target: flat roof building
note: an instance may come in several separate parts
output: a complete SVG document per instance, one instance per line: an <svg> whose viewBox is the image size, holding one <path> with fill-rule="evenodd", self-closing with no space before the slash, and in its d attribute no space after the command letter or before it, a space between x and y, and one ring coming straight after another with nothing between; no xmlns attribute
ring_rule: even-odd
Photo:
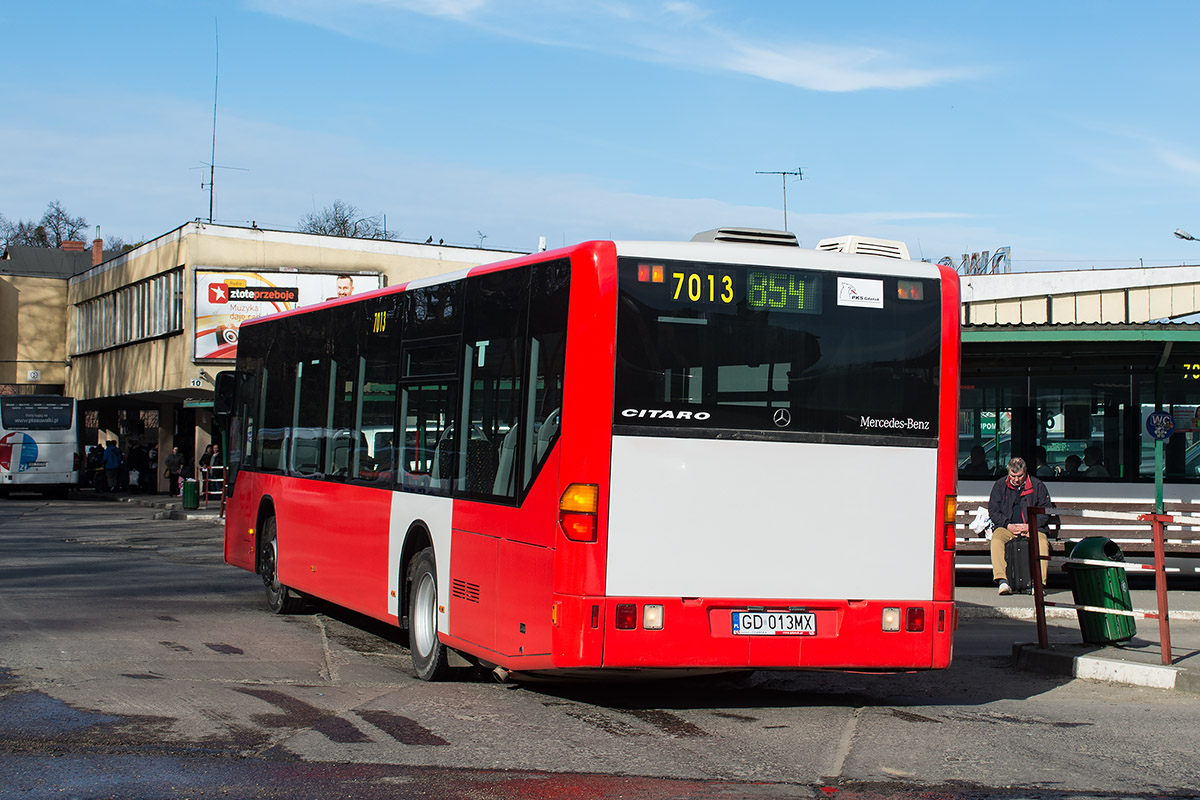
<svg viewBox="0 0 1200 800"><path fill-rule="evenodd" d="M89 253L82 244L66 252L42 248L9 248L11 261L0 261L0 390L9 393L60 393L76 398L86 422L85 445L116 438L123 449L135 443L167 452L176 444L193 457L209 443L211 435L212 374L232 363L240 321L347 293L359 292L520 255L512 251L330 236L194 222L121 253L104 252L98 239Z"/></svg>

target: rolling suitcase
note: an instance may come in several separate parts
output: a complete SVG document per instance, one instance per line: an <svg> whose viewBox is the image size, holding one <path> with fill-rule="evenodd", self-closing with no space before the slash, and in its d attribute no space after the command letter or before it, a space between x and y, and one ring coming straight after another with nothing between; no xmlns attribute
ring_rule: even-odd
<svg viewBox="0 0 1200 800"><path fill-rule="evenodd" d="M1015 538L1005 543L1006 579L1014 593L1023 594L1031 593L1032 588L1032 582L1029 565L1029 542L1027 538Z"/></svg>

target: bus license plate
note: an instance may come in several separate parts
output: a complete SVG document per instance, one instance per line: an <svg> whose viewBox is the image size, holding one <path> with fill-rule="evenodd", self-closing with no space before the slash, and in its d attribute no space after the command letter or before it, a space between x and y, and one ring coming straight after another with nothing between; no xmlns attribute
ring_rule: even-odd
<svg viewBox="0 0 1200 800"><path fill-rule="evenodd" d="M814 613L808 612L732 612L732 634L737 635L773 635L816 636L816 618Z"/></svg>

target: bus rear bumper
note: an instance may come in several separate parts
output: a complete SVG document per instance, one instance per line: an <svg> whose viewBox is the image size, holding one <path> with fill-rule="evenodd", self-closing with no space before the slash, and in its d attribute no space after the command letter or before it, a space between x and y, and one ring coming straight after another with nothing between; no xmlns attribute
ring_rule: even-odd
<svg viewBox="0 0 1200 800"><path fill-rule="evenodd" d="M953 601L867 600L862 601L644 598L608 598L603 601L604 619L603 668L834 669L895 670L944 668L951 662L955 612Z"/></svg>

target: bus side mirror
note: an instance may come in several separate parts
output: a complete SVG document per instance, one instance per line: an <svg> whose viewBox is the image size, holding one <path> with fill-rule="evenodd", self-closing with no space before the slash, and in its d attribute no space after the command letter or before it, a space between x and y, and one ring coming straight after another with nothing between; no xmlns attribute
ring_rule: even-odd
<svg viewBox="0 0 1200 800"><path fill-rule="evenodd" d="M213 413L219 418L227 418L233 414L235 406L235 398L237 382L237 373L233 370L225 370L216 374L215 381Z"/></svg>

